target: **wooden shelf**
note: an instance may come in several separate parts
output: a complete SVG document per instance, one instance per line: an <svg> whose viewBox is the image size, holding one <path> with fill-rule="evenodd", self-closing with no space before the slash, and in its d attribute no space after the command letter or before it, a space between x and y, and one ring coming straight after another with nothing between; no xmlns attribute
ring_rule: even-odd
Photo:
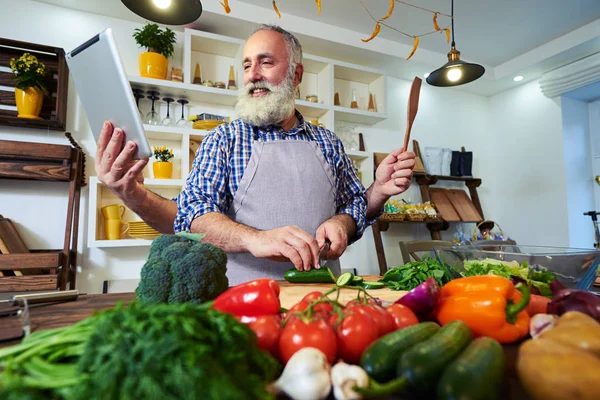
<svg viewBox="0 0 600 400"><path fill-rule="evenodd" d="M440 225L444 223L445 222L441 219L437 220L417 221L404 220L404 221L382 220L378 220L377 224L379 225L379 230L382 231L386 231L389 229L389 225L390 223L397 224L411 224Z"/></svg>
<svg viewBox="0 0 600 400"><path fill-rule="evenodd" d="M57 47L41 45L39 44L0 38L0 66L2 70L0 74L0 105L9 107L0 111L0 125L4 125L25 128L64 131L66 122L69 71L66 63L64 49ZM43 62L46 67L46 74L43 80L48 93L44 98L43 104L40 114L41 120L21 118L17 117L14 89L17 82L13 79L14 75L10 71L9 66L11 58L18 58L27 52L35 56L39 62Z"/></svg>
<svg viewBox="0 0 600 400"><path fill-rule="evenodd" d="M431 185L436 183L439 181L450 181L465 182L468 187L472 187L469 185L477 185L475 187L481 186L481 178L467 177L449 176L439 175L415 174L414 177L419 184L424 184ZM419 183L420 179L423 183Z"/></svg>
<svg viewBox="0 0 600 400"><path fill-rule="evenodd" d="M0 110L3 114L0 114L0 125L10 126L23 128L40 129L44 130L65 131L65 123L61 121L55 120L38 120L34 119L20 118L16 116L16 111L12 112L5 110ZM8 115L3 113L6 112L10 113L15 115Z"/></svg>
<svg viewBox="0 0 600 400"><path fill-rule="evenodd" d="M0 291L16 289L21 281L23 290L45 290L49 288L64 290L68 287L75 289L77 245L79 217L80 190L83 179L83 153L81 149L65 145L61 145L0 140L0 178L28 180L69 182L69 193L64 238L64 248L59 251L50 251L34 252L26 254L6 254L0 255L0 269L7 269L8 265L12 270L27 269L54 269L54 278L50 275L36 275L8 277L0 278L7 285L0 287Z"/></svg>

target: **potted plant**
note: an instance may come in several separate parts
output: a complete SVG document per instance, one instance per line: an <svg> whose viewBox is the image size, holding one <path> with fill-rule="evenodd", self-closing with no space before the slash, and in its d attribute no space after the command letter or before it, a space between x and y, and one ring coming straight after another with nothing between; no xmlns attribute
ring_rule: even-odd
<svg viewBox="0 0 600 400"><path fill-rule="evenodd" d="M18 112L18 117L23 118L41 119L39 115L42 107L44 95L49 94L44 84L43 79L46 73L46 66L33 55L29 53L24 53L19 59L12 58L9 64L12 72L16 75L14 79L18 82L15 89L15 100Z"/></svg>
<svg viewBox="0 0 600 400"><path fill-rule="evenodd" d="M161 147L153 147L154 156L156 160L153 164L153 171L155 179L172 179L173 165L169 160L174 157L172 149L169 149L165 146Z"/></svg>
<svg viewBox="0 0 600 400"><path fill-rule="evenodd" d="M174 51L174 45L176 41L175 33L167 27L162 31L157 24L147 24L141 29L135 29L133 37L139 46L148 50L139 55L139 67L141 76L158 79L166 79L168 68L168 58L172 56Z"/></svg>

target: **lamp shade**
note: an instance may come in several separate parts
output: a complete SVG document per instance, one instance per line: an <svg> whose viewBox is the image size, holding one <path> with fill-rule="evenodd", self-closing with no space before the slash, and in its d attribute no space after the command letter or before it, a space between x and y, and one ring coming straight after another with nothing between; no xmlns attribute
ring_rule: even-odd
<svg viewBox="0 0 600 400"><path fill-rule="evenodd" d="M469 63L459 60L454 60L448 62L438 69L430 73L426 79L427 83L433 86L445 87L462 85L473 81L479 78L484 74L485 70L483 66L477 64Z"/></svg>
<svg viewBox="0 0 600 400"><path fill-rule="evenodd" d="M193 22L199 18L202 12L202 5L200 0L164 0L160 1L152 0L121 0L124 5L130 10L141 17L151 21L166 25L183 25ZM160 8L161 3L164 5Z"/></svg>

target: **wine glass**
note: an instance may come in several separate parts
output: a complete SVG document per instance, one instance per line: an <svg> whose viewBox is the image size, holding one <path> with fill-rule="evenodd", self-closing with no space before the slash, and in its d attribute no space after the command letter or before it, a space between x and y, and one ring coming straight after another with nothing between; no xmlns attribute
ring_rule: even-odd
<svg viewBox="0 0 600 400"><path fill-rule="evenodd" d="M177 100L177 101L180 105L181 103L181 118L178 120L176 125L180 127L187 127L189 126L189 122L184 116L184 111L185 105L189 103L189 101L184 99Z"/></svg>
<svg viewBox="0 0 600 400"><path fill-rule="evenodd" d="M147 92L151 95L146 98L153 100L152 101L152 106L151 110L146 116L146 118L145 123L151 125L159 125L161 121L160 122L160 117L158 112L155 111L155 100L159 99L159 93L155 91L149 91Z"/></svg>
<svg viewBox="0 0 600 400"><path fill-rule="evenodd" d="M133 94L135 99L136 99L136 105L138 109L138 113L139 113L141 119L144 120L144 115L141 111L140 107L139 106L139 100L142 98L144 98L143 91L140 89L132 89Z"/></svg>
<svg viewBox="0 0 600 400"><path fill-rule="evenodd" d="M166 116L162 121L162 125L167 126L175 125L174 124L174 119L170 117L170 103L174 101L174 99L172 98L166 97L162 99L163 101L167 102L167 112Z"/></svg>

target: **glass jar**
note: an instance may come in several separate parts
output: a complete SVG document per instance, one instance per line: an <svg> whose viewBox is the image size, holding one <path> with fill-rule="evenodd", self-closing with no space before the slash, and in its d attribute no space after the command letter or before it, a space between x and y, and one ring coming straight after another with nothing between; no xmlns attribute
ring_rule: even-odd
<svg viewBox="0 0 600 400"><path fill-rule="evenodd" d="M313 94L314 95L307 95L306 97L306 101L316 103L318 103L318 96Z"/></svg>

